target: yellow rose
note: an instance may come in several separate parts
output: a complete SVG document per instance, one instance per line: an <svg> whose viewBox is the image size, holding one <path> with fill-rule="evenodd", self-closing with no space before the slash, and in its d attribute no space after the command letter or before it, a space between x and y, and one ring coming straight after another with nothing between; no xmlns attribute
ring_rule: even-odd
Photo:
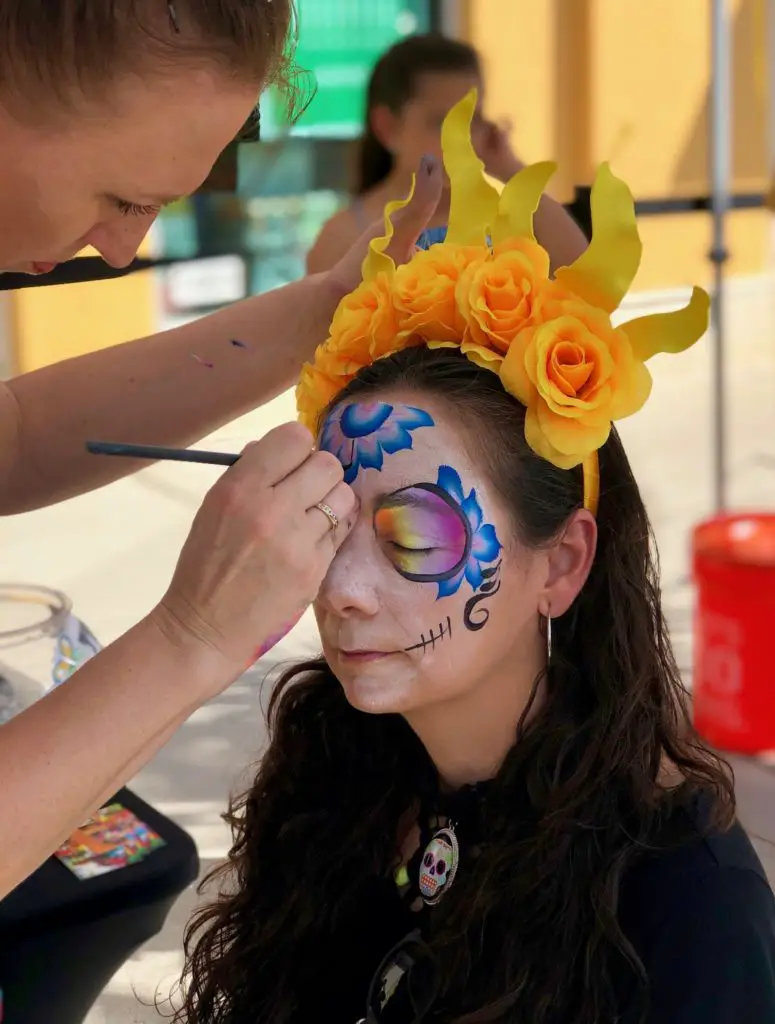
<svg viewBox="0 0 775 1024"><path fill-rule="evenodd" d="M341 301L332 320L329 337L323 348L323 354L328 358L338 360L343 372L352 373L395 349L398 330L398 322L392 298L392 283L385 273L381 273L372 280L362 283Z"/></svg>
<svg viewBox="0 0 775 1024"><path fill-rule="evenodd" d="M612 327L607 314L580 301L564 300L556 294L554 298L561 303L553 311L559 314L552 319L531 324L520 332L504 358L499 372L504 387L526 407L526 439L536 453L560 468L571 469L606 443L613 420L624 418L639 410L648 398L651 388L651 376L644 363L635 356L627 334ZM553 308L547 304L544 313Z"/></svg>
<svg viewBox="0 0 775 1024"><path fill-rule="evenodd" d="M440 342L460 342L465 328L465 322L457 306L455 292L461 273L469 264L481 255L478 247L447 244L440 244L415 254L409 263L398 267L393 278L393 302L398 315L401 334L417 336L425 340Z"/></svg>
<svg viewBox="0 0 775 1024"><path fill-rule="evenodd" d="M336 372L336 364L326 360L326 356L318 356L314 366L308 362L303 365L296 391L296 401L300 422L315 434L318 428L318 421L320 414L346 385L353 378L354 374L340 375ZM319 346L318 353L325 347ZM325 372L333 368L333 373Z"/></svg>
<svg viewBox="0 0 775 1024"><path fill-rule="evenodd" d="M537 291L532 302L532 323L544 322L555 319L570 311L579 310L584 305L578 296L563 287L554 280L547 280Z"/></svg>
<svg viewBox="0 0 775 1024"><path fill-rule="evenodd" d="M512 341L531 319L533 304L539 291L548 283L549 260L545 251L532 239L522 238L508 243L470 263L461 275L456 292L456 298L462 315L466 322L465 342L468 347L473 346L505 355Z"/></svg>

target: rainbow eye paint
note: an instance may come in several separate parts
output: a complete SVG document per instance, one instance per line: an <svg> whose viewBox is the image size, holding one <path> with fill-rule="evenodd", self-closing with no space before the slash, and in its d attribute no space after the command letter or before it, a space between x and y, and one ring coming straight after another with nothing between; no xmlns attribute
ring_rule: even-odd
<svg viewBox="0 0 775 1024"><path fill-rule="evenodd" d="M462 510L445 491L432 484L419 484L398 491L386 498L375 512L374 521L375 532L382 549L400 574L410 580L418 582L440 582L456 575L465 564L470 552L471 536L468 522Z"/></svg>
<svg viewBox="0 0 775 1024"><path fill-rule="evenodd" d="M474 488L466 494L459 475L451 466L439 466L437 484L421 483L397 491L383 500L376 510L374 518L375 533L384 552L399 573L408 580L420 582L435 582L438 587L437 599L455 594L465 580L475 593L493 573L483 567L497 561L502 547L493 525L485 522L483 512Z"/></svg>

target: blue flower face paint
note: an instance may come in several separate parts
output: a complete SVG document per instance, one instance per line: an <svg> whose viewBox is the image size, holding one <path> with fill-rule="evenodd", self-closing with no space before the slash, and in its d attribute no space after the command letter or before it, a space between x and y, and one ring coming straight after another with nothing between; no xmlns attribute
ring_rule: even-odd
<svg viewBox="0 0 775 1024"><path fill-rule="evenodd" d="M439 470L437 486L448 494L459 506L468 523L471 539L468 557L464 564L454 576L439 582L438 596L442 597L454 594L459 588L464 578L475 592L482 584L484 579L481 565L494 562L499 556L502 546L496 535L495 527L489 523L485 523L481 506L473 488L465 496L459 474L451 467L441 466Z"/></svg>
<svg viewBox="0 0 775 1024"><path fill-rule="evenodd" d="M382 469L385 455L412 448L412 431L422 427L433 427L433 418L423 410L404 405L392 405L382 402L346 404L335 409L327 419L321 433L319 447L334 454L344 466L344 482L352 484L361 469Z"/></svg>

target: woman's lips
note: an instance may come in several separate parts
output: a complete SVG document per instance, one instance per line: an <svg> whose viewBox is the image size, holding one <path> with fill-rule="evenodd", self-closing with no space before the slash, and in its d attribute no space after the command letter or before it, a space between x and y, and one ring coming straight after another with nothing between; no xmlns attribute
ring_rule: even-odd
<svg viewBox="0 0 775 1024"><path fill-rule="evenodd" d="M389 652L369 650L357 650L349 651L340 649L339 654L341 658L347 661L358 663L370 662L386 658L393 656L396 652Z"/></svg>

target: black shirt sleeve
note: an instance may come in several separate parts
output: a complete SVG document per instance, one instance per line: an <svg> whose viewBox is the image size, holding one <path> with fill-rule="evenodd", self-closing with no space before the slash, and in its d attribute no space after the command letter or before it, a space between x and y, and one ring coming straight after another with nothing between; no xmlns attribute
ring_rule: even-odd
<svg viewBox="0 0 775 1024"><path fill-rule="evenodd" d="M700 873L678 892L665 892L663 898L674 901L646 951L640 953L649 978L650 996L646 1022L652 1024L775 1024L775 900L769 886L756 871L733 866L718 866ZM632 1007L625 1018L627 1024L635 1024L639 1015Z"/></svg>

